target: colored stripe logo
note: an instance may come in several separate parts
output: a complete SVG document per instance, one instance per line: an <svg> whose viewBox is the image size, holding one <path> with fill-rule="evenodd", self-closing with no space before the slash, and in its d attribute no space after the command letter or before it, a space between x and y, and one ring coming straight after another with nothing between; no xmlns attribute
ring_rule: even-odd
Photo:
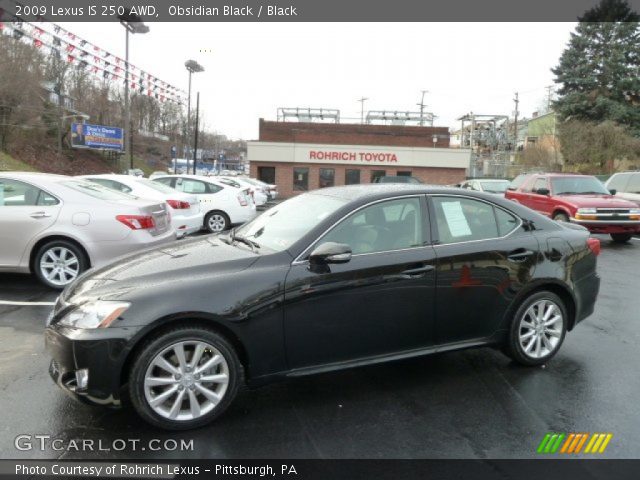
<svg viewBox="0 0 640 480"><path fill-rule="evenodd" d="M581 453L590 454L600 454L604 453L610 442L613 437L613 433L558 433L550 432L544 436L537 449L537 453L542 454L577 454Z"/></svg>

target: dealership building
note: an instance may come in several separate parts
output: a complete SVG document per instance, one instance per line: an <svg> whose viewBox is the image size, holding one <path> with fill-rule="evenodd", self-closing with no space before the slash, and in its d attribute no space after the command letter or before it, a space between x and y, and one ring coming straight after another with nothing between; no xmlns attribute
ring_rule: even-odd
<svg viewBox="0 0 640 480"><path fill-rule="evenodd" d="M288 197L309 190L336 185L371 183L377 176L411 175L428 184L451 184L463 181L469 164L470 150L449 147L449 131L446 127L355 124L273 121L260 120L258 141L248 141L247 150L251 176L272 184L277 184L281 197Z"/></svg>

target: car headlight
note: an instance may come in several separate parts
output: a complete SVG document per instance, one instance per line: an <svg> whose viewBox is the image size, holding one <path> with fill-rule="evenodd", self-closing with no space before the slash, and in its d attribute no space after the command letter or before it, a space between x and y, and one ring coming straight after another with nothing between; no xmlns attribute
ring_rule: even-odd
<svg viewBox="0 0 640 480"><path fill-rule="evenodd" d="M595 214L597 213L597 209L595 208L578 208L577 211L578 214Z"/></svg>
<svg viewBox="0 0 640 480"><path fill-rule="evenodd" d="M106 328L125 311L129 308L130 303L126 302L110 301L94 301L80 305L71 311L59 321L59 325L85 329Z"/></svg>

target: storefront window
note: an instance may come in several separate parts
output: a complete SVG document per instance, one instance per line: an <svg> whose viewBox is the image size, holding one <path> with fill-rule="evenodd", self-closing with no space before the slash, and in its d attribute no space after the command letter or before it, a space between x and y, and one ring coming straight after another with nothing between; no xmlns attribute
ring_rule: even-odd
<svg viewBox="0 0 640 480"><path fill-rule="evenodd" d="M374 170L372 171L371 172L371 183L377 183L378 180L377 179L386 175L386 171L384 170Z"/></svg>
<svg viewBox="0 0 640 480"><path fill-rule="evenodd" d="M258 179L261 181L271 185L275 184L275 167L258 167Z"/></svg>
<svg viewBox="0 0 640 480"><path fill-rule="evenodd" d="M308 186L309 168L293 168L293 191L308 191Z"/></svg>
<svg viewBox="0 0 640 480"><path fill-rule="evenodd" d="M397 176L408 176L408 177L412 176L412 172L410 171L397 171Z"/></svg>
<svg viewBox="0 0 640 480"><path fill-rule="evenodd" d="M319 173L319 187L322 188L334 186L335 182L335 170L328 168L320 168Z"/></svg>
<svg viewBox="0 0 640 480"><path fill-rule="evenodd" d="M345 185L359 184L360 182L360 170L354 169L347 169L345 173Z"/></svg>

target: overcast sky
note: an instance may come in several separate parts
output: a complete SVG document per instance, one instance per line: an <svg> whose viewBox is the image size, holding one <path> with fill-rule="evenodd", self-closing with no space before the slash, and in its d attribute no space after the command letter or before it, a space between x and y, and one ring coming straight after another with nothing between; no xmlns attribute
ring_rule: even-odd
<svg viewBox="0 0 640 480"><path fill-rule="evenodd" d="M520 92L520 115L530 116L545 99L545 87L553 84L551 68L555 66L575 27L573 23L284 23L151 23L149 34L132 36L130 54L132 63L165 81L187 90L187 73L183 65L186 59L195 59L205 67L205 72L193 76L193 92L199 91L206 127L233 138L257 139L259 118L276 120L277 107L338 108L343 118L360 119L360 97L369 97L364 110L417 110L422 89L430 91L425 95L426 110L437 114L436 125L457 127L456 119L471 111L480 114L513 114L513 92ZM113 53L124 58L124 30L118 23L64 23L64 28Z"/></svg>

